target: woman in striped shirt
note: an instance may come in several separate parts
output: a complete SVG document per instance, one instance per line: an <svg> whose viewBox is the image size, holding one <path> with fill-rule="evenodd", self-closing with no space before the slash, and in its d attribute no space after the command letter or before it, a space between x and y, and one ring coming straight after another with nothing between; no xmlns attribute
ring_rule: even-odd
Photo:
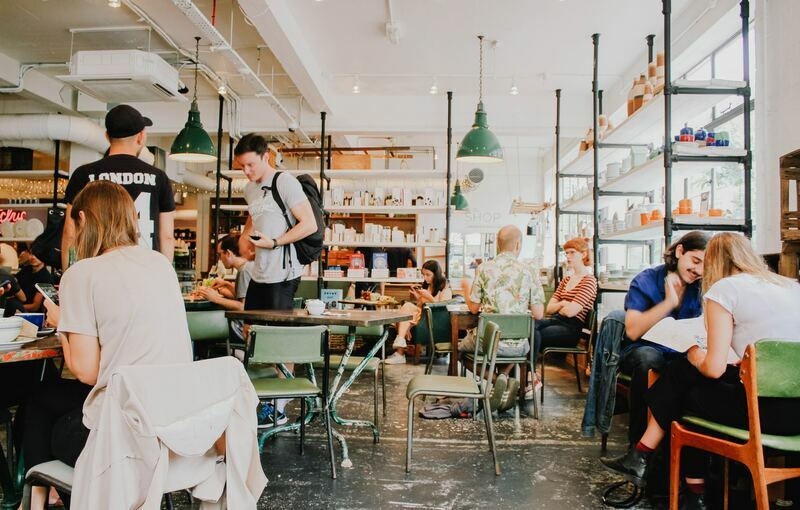
<svg viewBox="0 0 800 510"><path fill-rule="evenodd" d="M551 347L575 347L579 340L581 331L594 304L597 293L597 281L589 272L590 259L587 239L575 238L566 242L563 247L571 274L562 280L547 306L545 313L551 317L535 322L534 342L536 356L544 349Z"/></svg>

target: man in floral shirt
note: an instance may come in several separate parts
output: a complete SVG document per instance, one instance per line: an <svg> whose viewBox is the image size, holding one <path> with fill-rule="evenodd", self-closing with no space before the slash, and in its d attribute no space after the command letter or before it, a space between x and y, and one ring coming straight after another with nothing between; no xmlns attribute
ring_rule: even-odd
<svg viewBox="0 0 800 510"><path fill-rule="evenodd" d="M467 305L471 312L476 314L481 312L511 314L519 314L530 313L534 319L542 319L544 312L545 296L537 275L536 267L518 261L522 237L521 231L515 225L509 225L500 229L497 235L498 254L494 259L483 263L477 269L471 288L465 280L463 287ZM530 350L529 339L501 340L498 350L498 357L514 357L525 356ZM459 351L474 352L476 331L472 330L459 344Z"/></svg>

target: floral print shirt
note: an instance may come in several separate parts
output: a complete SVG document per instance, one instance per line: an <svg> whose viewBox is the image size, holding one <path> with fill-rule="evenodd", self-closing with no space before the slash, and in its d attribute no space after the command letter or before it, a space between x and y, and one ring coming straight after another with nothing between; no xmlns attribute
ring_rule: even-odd
<svg viewBox="0 0 800 510"><path fill-rule="evenodd" d="M480 303L482 312L507 314L528 313L531 305L544 304L545 300L544 292L538 278L538 270L533 266L522 263L510 252L499 253L493 260L486 261L477 268L475 277L470 292L470 300L475 303Z"/></svg>

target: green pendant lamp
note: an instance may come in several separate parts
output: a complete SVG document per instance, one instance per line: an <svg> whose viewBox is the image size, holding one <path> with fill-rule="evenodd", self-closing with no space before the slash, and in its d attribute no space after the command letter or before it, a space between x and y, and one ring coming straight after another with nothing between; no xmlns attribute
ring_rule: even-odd
<svg viewBox="0 0 800 510"><path fill-rule="evenodd" d="M483 83L483 35L479 35L480 57L479 92L479 99L474 122L471 129L464 137L458 150L456 158L458 161L474 163L498 163L503 161L503 152L499 140L488 128L487 114L482 101Z"/></svg>
<svg viewBox="0 0 800 510"><path fill-rule="evenodd" d="M457 179L456 181L454 191L450 199L450 205L457 211L464 211L468 209L468 203L465 197L462 193L460 183Z"/></svg>
<svg viewBox="0 0 800 510"><path fill-rule="evenodd" d="M217 153L211 139L201 123L199 109L197 103L197 79L199 56L199 45L200 37L195 37L196 41L195 76L194 93L187 121L184 127L177 136L171 146L169 158L173 160L189 163L205 163L217 161Z"/></svg>

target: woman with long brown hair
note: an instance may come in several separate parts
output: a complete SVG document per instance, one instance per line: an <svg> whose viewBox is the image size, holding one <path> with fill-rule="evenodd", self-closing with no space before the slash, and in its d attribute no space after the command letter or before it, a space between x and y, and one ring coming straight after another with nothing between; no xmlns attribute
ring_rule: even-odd
<svg viewBox="0 0 800 510"><path fill-rule="evenodd" d="M738 234L722 233L713 237L706 248L703 275L704 311L707 334L707 352L695 346L687 352L687 356L670 363L660 378L648 391L646 399L652 414L645 432L637 444L622 457L602 460L608 468L625 476L638 485L643 485L651 453L660 443L673 422L685 413L746 430L748 426L745 390L739 379L739 367L728 362L731 349L740 360L748 345L766 337L800 342L800 316L797 312L797 304L800 300L800 283L770 272L763 260L753 249L750 240ZM783 435L800 435L800 402L796 399L760 399L761 424L763 433ZM703 463L696 452L690 448L685 451L685 471L687 486L687 508L705 509Z"/></svg>
<svg viewBox="0 0 800 510"><path fill-rule="evenodd" d="M120 185L105 181L95 181L86 186L73 203L71 215L77 226L76 244L79 261L68 269L62 277L59 294L60 308L48 302L48 323L57 326L67 367L78 380L59 380L35 393L26 407L24 445L26 465L30 467L55 458L74 466L100 414L106 387L113 371L120 366L188 363L193 358L183 302L175 272L167 258L162 254L140 246L136 211L130 195ZM45 487L34 487L31 509L43 508L46 495Z"/></svg>

